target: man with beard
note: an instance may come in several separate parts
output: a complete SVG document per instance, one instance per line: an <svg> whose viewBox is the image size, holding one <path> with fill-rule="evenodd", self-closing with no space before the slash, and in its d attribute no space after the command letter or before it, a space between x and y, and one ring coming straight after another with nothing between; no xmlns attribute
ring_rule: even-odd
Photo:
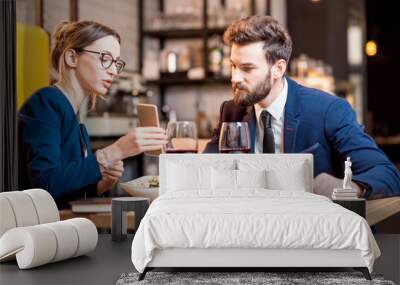
<svg viewBox="0 0 400 285"><path fill-rule="evenodd" d="M253 16L233 22L224 33L224 42L231 47L231 55L233 100L223 102L220 109L220 121L211 141L206 147L205 152L218 152L219 135L222 122L248 122L252 144L251 153L312 153L314 157L314 192L330 197L334 187L341 187L343 175L343 163L347 157L351 157L353 169L352 187L356 189L359 197L371 199L400 195L400 173L357 122L354 112L347 101L318 90L301 86L284 75L292 50L292 44L289 34L276 20L269 16Z"/></svg>

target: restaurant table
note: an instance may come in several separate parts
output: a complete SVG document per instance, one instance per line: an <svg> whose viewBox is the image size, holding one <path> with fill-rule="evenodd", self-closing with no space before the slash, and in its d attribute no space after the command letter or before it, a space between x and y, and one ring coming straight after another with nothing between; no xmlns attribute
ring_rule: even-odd
<svg viewBox="0 0 400 285"><path fill-rule="evenodd" d="M60 220L65 220L79 217L86 218L92 221L95 225L99 232L105 233L111 233L112 219L112 212L96 213L75 213L70 210L66 209L67 210L60 210L59 212L60 216ZM127 224L128 230L132 231L136 229L135 222L135 212L127 212Z"/></svg>
<svg viewBox="0 0 400 285"><path fill-rule="evenodd" d="M125 241L121 242L112 242L110 234L100 234L96 249L90 253L86 255L78 257L44 265L36 268L20 270L17 265L16 261L0 263L0 285L17 284L115 284L121 275L123 273L135 271L131 259L131 247L133 235L129 235Z"/></svg>

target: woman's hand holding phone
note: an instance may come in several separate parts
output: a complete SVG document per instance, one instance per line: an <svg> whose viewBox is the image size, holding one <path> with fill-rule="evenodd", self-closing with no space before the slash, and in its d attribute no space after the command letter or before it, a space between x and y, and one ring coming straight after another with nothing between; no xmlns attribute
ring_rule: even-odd
<svg viewBox="0 0 400 285"><path fill-rule="evenodd" d="M152 151L161 149L167 142L167 137L164 129L157 127L138 127L119 139L116 144L122 153L122 157L128 157L133 156L139 154L143 152Z"/></svg>
<svg viewBox="0 0 400 285"><path fill-rule="evenodd" d="M134 129L125 135L119 138L116 142L102 150L106 157L109 165L117 161L122 160L128 157L134 156L144 152L158 150L162 148L167 142L167 137L164 129L157 127L139 127Z"/></svg>

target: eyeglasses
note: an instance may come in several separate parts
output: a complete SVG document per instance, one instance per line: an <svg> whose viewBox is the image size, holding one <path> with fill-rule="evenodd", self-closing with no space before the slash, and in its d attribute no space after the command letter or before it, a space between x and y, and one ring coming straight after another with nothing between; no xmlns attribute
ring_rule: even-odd
<svg viewBox="0 0 400 285"><path fill-rule="evenodd" d="M90 53L99 54L100 56L101 63L103 68L106 69L110 68L113 63L115 63L115 64L117 71L118 74L122 72L126 64L125 61L122 60L118 58L116 59L114 59L112 55L108 52L103 51L101 52L83 49L76 49L77 52L86 52Z"/></svg>

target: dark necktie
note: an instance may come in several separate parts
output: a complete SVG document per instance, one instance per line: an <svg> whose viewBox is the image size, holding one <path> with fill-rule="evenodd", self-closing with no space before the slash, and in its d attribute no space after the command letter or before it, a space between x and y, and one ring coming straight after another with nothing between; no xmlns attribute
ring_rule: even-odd
<svg viewBox="0 0 400 285"><path fill-rule="evenodd" d="M260 117L263 125L264 126L263 147L263 153L275 153L275 145L274 138L271 121L271 115L268 111L264 110L263 110Z"/></svg>

